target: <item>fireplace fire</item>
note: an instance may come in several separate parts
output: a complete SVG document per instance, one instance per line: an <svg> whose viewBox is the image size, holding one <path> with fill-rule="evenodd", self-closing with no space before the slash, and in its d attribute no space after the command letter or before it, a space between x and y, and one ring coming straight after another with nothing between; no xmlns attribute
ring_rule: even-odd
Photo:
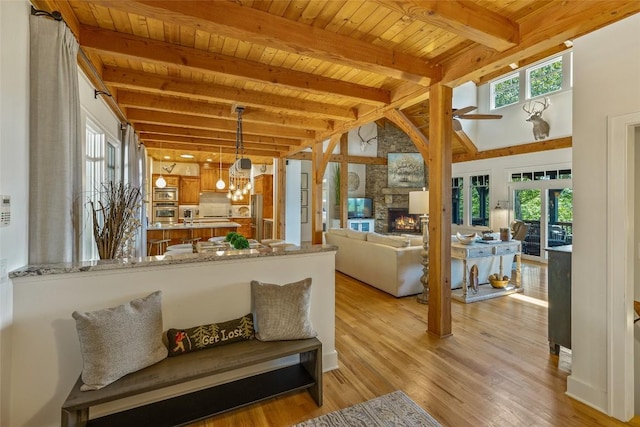
<svg viewBox="0 0 640 427"><path fill-rule="evenodd" d="M420 233L420 215L408 213L408 208L388 208L388 231L391 233L395 232L398 233L407 233L416 234Z"/></svg>

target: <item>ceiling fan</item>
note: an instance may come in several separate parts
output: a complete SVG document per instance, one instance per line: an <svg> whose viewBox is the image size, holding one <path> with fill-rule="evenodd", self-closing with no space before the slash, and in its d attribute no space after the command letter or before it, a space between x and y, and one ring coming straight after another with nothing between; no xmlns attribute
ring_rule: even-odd
<svg viewBox="0 0 640 427"><path fill-rule="evenodd" d="M502 115L492 114L466 114L478 108L475 106L469 106L459 109L453 109L452 112L453 131L462 131L462 126L458 119L471 119L475 120L482 119L498 119L502 118Z"/></svg>

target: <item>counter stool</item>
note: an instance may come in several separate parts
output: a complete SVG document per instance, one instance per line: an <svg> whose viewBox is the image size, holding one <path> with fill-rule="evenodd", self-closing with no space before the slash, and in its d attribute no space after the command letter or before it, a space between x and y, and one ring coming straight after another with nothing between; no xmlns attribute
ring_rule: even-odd
<svg viewBox="0 0 640 427"><path fill-rule="evenodd" d="M197 243L200 239L201 241L201 237L196 237L192 238L183 238L181 239L181 243Z"/></svg>
<svg viewBox="0 0 640 427"><path fill-rule="evenodd" d="M165 246L170 242L170 239L151 239L146 242L148 243L147 256L151 256L153 251L154 245L155 247L155 255L160 255L164 254L165 250Z"/></svg>

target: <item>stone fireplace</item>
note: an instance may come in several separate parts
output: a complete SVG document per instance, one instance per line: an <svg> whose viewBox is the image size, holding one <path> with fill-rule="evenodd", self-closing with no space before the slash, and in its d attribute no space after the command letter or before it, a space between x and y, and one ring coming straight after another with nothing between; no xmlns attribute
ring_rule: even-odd
<svg viewBox="0 0 640 427"><path fill-rule="evenodd" d="M417 234L421 233L420 226L420 215L416 214L408 214L408 208L389 208L387 212L388 224L388 233L400 233Z"/></svg>

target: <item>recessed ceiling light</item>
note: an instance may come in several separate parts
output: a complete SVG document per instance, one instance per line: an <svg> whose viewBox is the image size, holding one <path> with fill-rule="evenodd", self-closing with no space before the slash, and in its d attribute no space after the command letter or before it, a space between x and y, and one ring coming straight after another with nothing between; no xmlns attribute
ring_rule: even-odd
<svg viewBox="0 0 640 427"><path fill-rule="evenodd" d="M510 65L509 63L509 67L514 70L518 68L518 64L516 63L511 63Z"/></svg>
<svg viewBox="0 0 640 427"><path fill-rule="evenodd" d="M206 161L207 162L211 162L214 161L210 158L207 158Z"/></svg>
<svg viewBox="0 0 640 427"><path fill-rule="evenodd" d="M191 159L195 157L194 156L190 154L181 154L180 157L183 158Z"/></svg>
<svg viewBox="0 0 640 427"><path fill-rule="evenodd" d="M571 48L573 46L573 42L570 40L566 40L564 43L566 47Z"/></svg>
<svg viewBox="0 0 640 427"><path fill-rule="evenodd" d="M167 160L169 160L171 157L167 155L166 154L163 158Z"/></svg>

